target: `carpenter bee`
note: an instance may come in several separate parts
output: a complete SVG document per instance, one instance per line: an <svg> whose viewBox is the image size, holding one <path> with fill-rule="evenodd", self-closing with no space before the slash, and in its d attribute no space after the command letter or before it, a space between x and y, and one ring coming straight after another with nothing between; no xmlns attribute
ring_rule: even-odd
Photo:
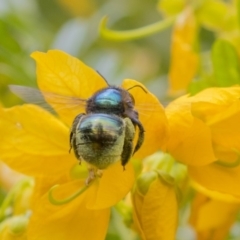
<svg viewBox="0 0 240 240"><path fill-rule="evenodd" d="M112 86L108 85L108 86L96 92L88 99L79 99L79 104L85 104L85 112L79 113L73 121L70 133L70 152L72 148L75 155L79 161L83 160L90 164L90 174L88 182L95 177L97 169L104 169L118 160L121 160L121 163L124 169L130 158L142 145L144 141L144 128L139 119L138 113L134 108L134 98L129 92L130 89L126 90L120 87ZM53 93L41 92L35 89L21 86L11 85L10 87L11 91L28 102L37 103L42 96L51 96L51 98L55 98L55 102L64 97ZM137 127L138 129L138 136L135 147L133 142ZM139 84L133 87L141 87Z"/></svg>

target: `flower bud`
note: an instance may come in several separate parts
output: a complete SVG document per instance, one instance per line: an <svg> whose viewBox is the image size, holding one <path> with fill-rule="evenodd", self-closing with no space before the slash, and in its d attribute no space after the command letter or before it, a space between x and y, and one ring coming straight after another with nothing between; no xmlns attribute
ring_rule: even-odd
<svg viewBox="0 0 240 240"><path fill-rule="evenodd" d="M14 199L13 209L13 213L14 215L18 215L23 214L30 209L31 195L32 197L34 184L32 180L33 179L26 179L21 185L17 192L16 193Z"/></svg>
<svg viewBox="0 0 240 240"><path fill-rule="evenodd" d="M33 187L34 186L33 179L29 178L24 178L26 179L23 179L14 186L8 193L1 205L0 212L0 222L9 216L25 214L30 208L30 199L32 195Z"/></svg>
<svg viewBox="0 0 240 240"><path fill-rule="evenodd" d="M187 167L184 165L178 162L176 162L172 156L166 153L160 152L158 152L154 154L145 159L144 166L144 171L161 170L159 171L164 172L174 178L175 182L176 182L181 185L184 183L187 178ZM162 175L163 177L163 172Z"/></svg>
<svg viewBox="0 0 240 240"><path fill-rule="evenodd" d="M133 205L134 209L133 214L134 222L134 226L141 236L142 239L154 240L157 239L163 239L174 240L177 226L178 212L178 195L174 181L170 176L166 174L159 171L154 171L150 172L144 173L138 178L133 194Z"/></svg>
<svg viewBox="0 0 240 240"><path fill-rule="evenodd" d="M147 192L151 184L157 177L157 172L151 171L153 172L147 172L141 175L140 176L137 180L137 187L139 192L143 195L145 195Z"/></svg>
<svg viewBox="0 0 240 240"><path fill-rule="evenodd" d="M26 232L28 224L29 218L28 220L28 216L22 215L17 216L11 217L3 221L0 225L0 239L7 240L25 240L27 239Z"/></svg>

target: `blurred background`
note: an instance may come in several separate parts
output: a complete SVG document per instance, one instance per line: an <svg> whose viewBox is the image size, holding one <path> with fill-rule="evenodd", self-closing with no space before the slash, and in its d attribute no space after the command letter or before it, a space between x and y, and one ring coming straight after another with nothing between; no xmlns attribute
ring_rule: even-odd
<svg viewBox="0 0 240 240"><path fill-rule="evenodd" d="M6 106L10 106L14 104L18 101L14 96L10 94L7 88L7 84L15 84L35 86L35 64L29 55L34 51L41 51L45 52L50 49L60 49L70 54L79 58L87 64L98 71L112 84L120 84L124 78L132 78L144 83L159 96L166 91L166 76L169 66L169 57L171 29L156 34L149 37L131 41L119 42L103 39L99 34L99 24L104 15L109 16L108 26L115 29L122 30L127 30L141 27L160 20L161 16L157 7L157 1L147 1L127 0L119 1L115 0L111 1L104 0L100 1L92 0L56 0L52 1L42 0L37 1L29 0L0 0L0 91L2 103Z"/></svg>

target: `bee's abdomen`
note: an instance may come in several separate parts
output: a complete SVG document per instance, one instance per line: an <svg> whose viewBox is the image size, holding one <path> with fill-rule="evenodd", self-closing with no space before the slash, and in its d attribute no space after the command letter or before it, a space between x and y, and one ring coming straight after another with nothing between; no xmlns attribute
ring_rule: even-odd
<svg viewBox="0 0 240 240"><path fill-rule="evenodd" d="M125 124L123 120L119 117L113 115L105 114L91 114L83 117L77 126L75 135L76 139L74 148L78 155L86 161L100 169L105 168L112 163L118 160L120 160L124 142L125 132Z"/></svg>

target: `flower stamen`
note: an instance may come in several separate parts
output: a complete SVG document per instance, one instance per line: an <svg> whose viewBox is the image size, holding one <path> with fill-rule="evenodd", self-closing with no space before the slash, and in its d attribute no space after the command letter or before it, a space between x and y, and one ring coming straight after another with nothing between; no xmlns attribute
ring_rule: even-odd
<svg viewBox="0 0 240 240"><path fill-rule="evenodd" d="M53 196L53 192L57 187L58 189L59 185L55 185L49 190L48 195L49 201L54 205L61 205L66 204L72 201L86 191L94 181L92 181L90 182L83 187L79 189L79 190L69 197L61 200L55 199Z"/></svg>
<svg viewBox="0 0 240 240"><path fill-rule="evenodd" d="M215 163L223 167L232 168L239 166L240 162L240 154L238 150L234 149L234 151L238 154L238 158L233 162L227 162L220 160L216 161Z"/></svg>

